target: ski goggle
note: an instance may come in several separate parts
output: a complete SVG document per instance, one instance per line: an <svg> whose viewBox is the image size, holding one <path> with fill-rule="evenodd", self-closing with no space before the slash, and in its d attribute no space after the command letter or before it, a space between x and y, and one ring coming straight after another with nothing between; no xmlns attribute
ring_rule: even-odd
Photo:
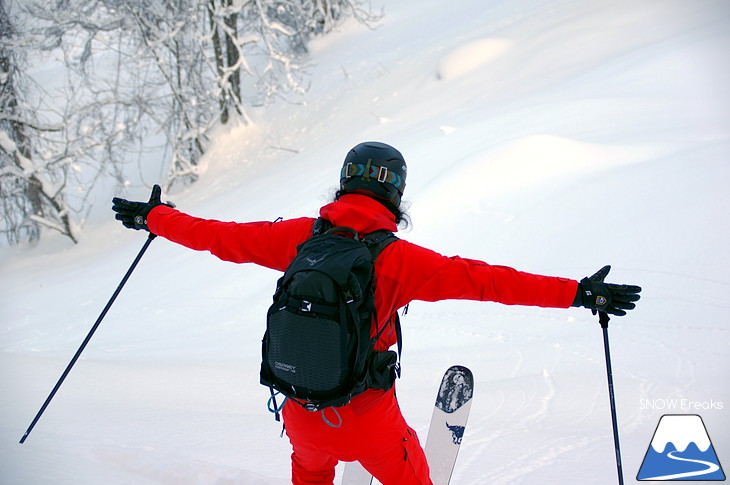
<svg viewBox="0 0 730 485"><path fill-rule="evenodd" d="M348 163L344 165L341 171L341 179L347 179L355 177L359 177L365 180L375 180L381 183L387 183L393 186L402 192L405 185L402 176L384 166L380 166L372 165L370 159L366 164L352 163Z"/></svg>

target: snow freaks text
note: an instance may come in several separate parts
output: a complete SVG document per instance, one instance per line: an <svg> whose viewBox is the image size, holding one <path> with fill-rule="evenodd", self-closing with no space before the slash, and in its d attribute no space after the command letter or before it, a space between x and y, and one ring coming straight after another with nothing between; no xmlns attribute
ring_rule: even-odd
<svg viewBox="0 0 730 485"><path fill-rule="evenodd" d="M679 411L723 410L725 404L721 401L710 400L708 401L696 401L685 398L657 399L647 399L645 398L640 400L640 410L656 410Z"/></svg>

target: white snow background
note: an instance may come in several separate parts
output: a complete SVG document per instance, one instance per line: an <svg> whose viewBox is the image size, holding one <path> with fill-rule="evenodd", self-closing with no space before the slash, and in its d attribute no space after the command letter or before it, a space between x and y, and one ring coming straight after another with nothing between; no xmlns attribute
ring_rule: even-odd
<svg viewBox="0 0 730 485"><path fill-rule="evenodd" d="M409 164L407 196L414 225L400 236L448 255L460 255L538 273L580 278L612 263L609 281L644 286L639 307L624 318L613 318L609 329L626 482L633 483L661 414L701 414L726 474L730 471L730 220L730 4L723 0L460 0L384 1L386 16L373 30L351 22L311 46L311 87L302 104L282 103L250 113L254 124L219 130L206 157L206 172L195 186L170 197L181 210L203 217L242 221L314 216L336 189L341 161L349 148L364 140L380 140L400 148ZM0 254L0 477L2 484L287 484L291 446L266 408L268 390L258 383L261 335L277 273L250 265L236 265L156 239L25 445L17 443L145 241L145 234L124 229L103 202L75 246L50 233L38 246L4 249ZM543 309L474 302L413 303L404 319L403 377L396 386L404 414L424 442L440 375L451 363L470 366L476 379L473 407L452 482L456 484L606 484L617 483L601 328L586 309ZM147 200L149 187L126 192L128 199Z"/></svg>

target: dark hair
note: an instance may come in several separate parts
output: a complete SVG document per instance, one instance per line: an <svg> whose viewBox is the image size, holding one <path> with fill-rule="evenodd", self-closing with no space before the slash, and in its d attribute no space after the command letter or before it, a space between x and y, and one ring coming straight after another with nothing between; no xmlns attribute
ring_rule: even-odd
<svg viewBox="0 0 730 485"><path fill-rule="evenodd" d="M385 204L381 204L385 207L395 216L396 223L400 229L405 229L409 227L412 222L410 216L402 206L409 204L406 202L401 202L400 206L396 208L390 207ZM337 190L334 197L334 201L336 201L343 195L348 193L341 190ZM382 202L376 198L370 197L375 201Z"/></svg>

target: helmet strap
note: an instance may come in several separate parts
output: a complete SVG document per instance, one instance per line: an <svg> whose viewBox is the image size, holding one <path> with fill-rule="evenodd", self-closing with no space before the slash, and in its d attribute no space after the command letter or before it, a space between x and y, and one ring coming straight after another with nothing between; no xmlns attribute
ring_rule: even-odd
<svg viewBox="0 0 730 485"><path fill-rule="evenodd" d="M369 158L365 166L364 172L362 177L364 181L369 181L370 179L370 173L371 169L372 159Z"/></svg>

